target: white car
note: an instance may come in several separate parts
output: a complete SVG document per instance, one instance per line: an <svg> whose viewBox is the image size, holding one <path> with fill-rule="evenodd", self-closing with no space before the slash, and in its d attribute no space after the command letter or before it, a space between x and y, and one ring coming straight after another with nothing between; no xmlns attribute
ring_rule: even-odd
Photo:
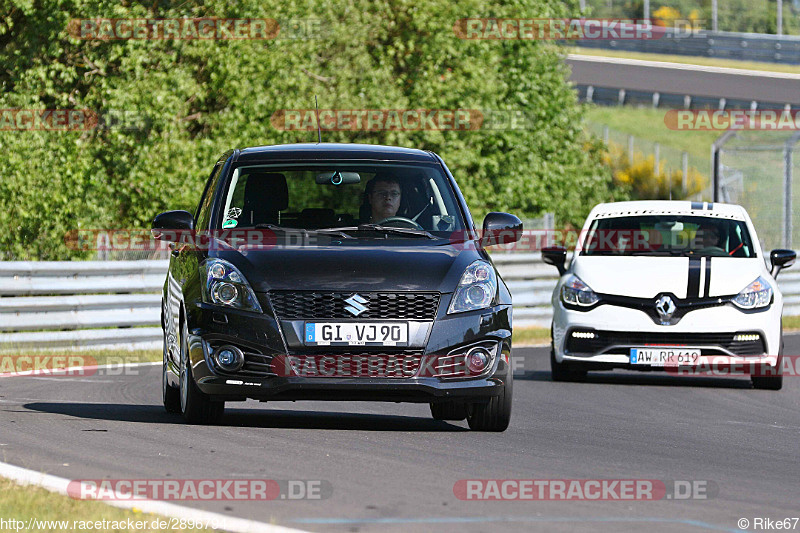
<svg viewBox="0 0 800 533"><path fill-rule="evenodd" d="M580 235L571 262L566 266L566 249L559 247L544 248L542 260L557 267L561 275L552 297L553 309L551 368L554 381L576 380L585 377L587 370L633 369L638 370L665 370L671 367L717 368L722 360L740 368L753 365L774 370L751 376L754 388L778 390L782 385L781 365L782 347L782 296L774 279L780 269L793 265L796 255L793 250L773 250L770 255L771 271L768 267L753 225L745 209L738 205L685 201L638 201L600 204L591 211Z"/></svg>

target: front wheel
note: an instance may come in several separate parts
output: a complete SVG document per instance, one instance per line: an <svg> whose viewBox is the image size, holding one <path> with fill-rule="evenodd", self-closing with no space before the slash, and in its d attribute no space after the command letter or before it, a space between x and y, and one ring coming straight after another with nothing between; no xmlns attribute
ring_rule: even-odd
<svg viewBox="0 0 800 533"><path fill-rule="evenodd" d="M492 397L488 402L472 404L468 410L467 421L470 429L477 431L496 432L503 432L508 428L511 416L513 383L513 373L509 367L505 385L500 395Z"/></svg>
<svg viewBox="0 0 800 533"><path fill-rule="evenodd" d="M180 406L184 419L191 424L200 424L204 425L217 423L221 418L224 412L224 402L214 402L197 387L192 374L188 346L188 329L184 321L181 325L180 346L181 352L180 375Z"/></svg>
<svg viewBox="0 0 800 533"><path fill-rule="evenodd" d="M168 357L169 355L166 340L166 333L163 340L162 384L162 402L167 412L172 413L181 413L181 408L180 389L170 385L167 378L168 368Z"/></svg>
<svg viewBox="0 0 800 533"><path fill-rule="evenodd" d="M550 363L551 371L551 379L556 382L582 381L586 378L587 372L586 370L578 369L568 363L558 363L555 358L555 354L553 346L551 345Z"/></svg>

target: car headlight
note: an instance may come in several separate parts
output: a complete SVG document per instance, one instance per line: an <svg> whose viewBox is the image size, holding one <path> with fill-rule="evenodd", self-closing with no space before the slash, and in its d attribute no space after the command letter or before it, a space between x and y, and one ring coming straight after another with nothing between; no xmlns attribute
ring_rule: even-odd
<svg viewBox="0 0 800 533"><path fill-rule="evenodd" d="M497 291L497 279L493 266L488 262L481 260L476 260L466 268L462 275L450 305L448 313L455 313L482 309L490 307Z"/></svg>
<svg viewBox="0 0 800 533"><path fill-rule="evenodd" d="M772 300L773 291L771 286L764 278L759 276L759 277L742 290L732 301L734 304L743 309L755 309L768 306Z"/></svg>
<svg viewBox="0 0 800 533"><path fill-rule="evenodd" d="M200 264L201 276L205 278L205 282L202 287L202 300L207 303L261 313L262 310L251 287L238 269L229 262L221 259L209 259Z"/></svg>
<svg viewBox="0 0 800 533"><path fill-rule="evenodd" d="M561 289L561 301L566 304L571 305L586 307L593 305L599 301L599 296L587 285L578 277L573 274L568 277Z"/></svg>

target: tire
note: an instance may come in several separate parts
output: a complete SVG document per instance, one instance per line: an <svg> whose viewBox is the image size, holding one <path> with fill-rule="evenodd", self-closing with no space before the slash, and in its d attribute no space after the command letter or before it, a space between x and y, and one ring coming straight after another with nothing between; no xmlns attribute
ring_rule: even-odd
<svg viewBox="0 0 800 533"><path fill-rule="evenodd" d="M466 419L468 415L467 403L451 402L442 402L440 403L430 403L431 414L435 420L454 421L462 421Z"/></svg>
<svg viewBox="0 0 800 533"><path fill-rule="evenodd" d="M224 414L224 402L214 402L198 388L194 380L189 362L188 337L188 329L184 319L181 320L180 341L181 358L180 365L180 409L186 422L193 424L207 425L217 423Z"/></svg>
<svg viewBox="0 0 800 533"><path fill-rule="evenodd" d="M751 381L754 389L765 390L771 390L776 391L782 389L783 381L782 369L783 349L783 339L781 339L781 345L779 351L779 355L776 362L777 374L776 376L751 376Z"/></svg>
<svg viewBox="0 0 800 533"><path fill-rule="evenodd" d="M512 406L513 378L513 373L509 366L506 383L500 395L492 397L487 403L476 403L469 406L467 415L467 421L470 429L477 431L494 432L504 432L508 427L510 422Z"/></svg>
<svg viewBox="0 0 800 533"><path fill-rule="evenodd" d="M550 365L551 369L551 379L555 382L568 382L581 381L585 379L588 371L581 369L577 369L568 363L558 363L555 358L554 348L551 341Z"/></svg>
<svg viewBox="0 0 800 533"><path fill-rule="evenodd" d="M180 389L169 385L167 378L168 360L168 353L165 334L163 342L162 380L162 399L164 407L168 413L181 413Z"/></svg>
<svg viewBox="0 0 800 533"><path fill-rule="evenodd" d="M751 377L752 384L754 389L765 390L770 390L777 391L782 389L783 381L783 376L779 375L774 377Z"/></svg>

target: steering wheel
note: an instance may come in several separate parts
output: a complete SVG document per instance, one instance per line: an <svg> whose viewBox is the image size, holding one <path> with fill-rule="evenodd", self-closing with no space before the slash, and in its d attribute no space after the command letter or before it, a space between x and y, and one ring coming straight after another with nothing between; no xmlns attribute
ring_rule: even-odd
<svg viewBox="0 0 800 533"><path fill-rule="evenodd" d="M422 226L415 221L411 219L405 217L397 216L391 216L377 222L375 223L379 225L384 225L395 226L403 228L408 228L420 230L423 230ZM398 224L391 224L396 223Z"/></svg>

